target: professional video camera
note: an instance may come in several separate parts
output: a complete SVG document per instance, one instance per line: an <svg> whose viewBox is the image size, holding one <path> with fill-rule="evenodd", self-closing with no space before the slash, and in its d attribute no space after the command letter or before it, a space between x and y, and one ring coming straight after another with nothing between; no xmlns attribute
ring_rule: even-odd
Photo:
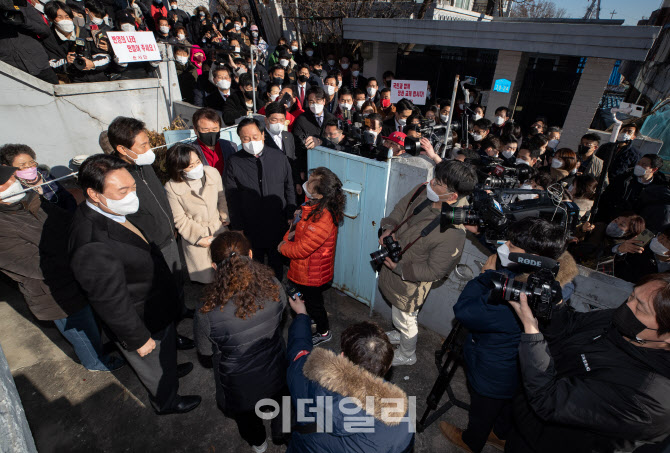
<svg viewBox="0 0 670 453"><path fill-rule="evenodd" d="M402 256L402 248L397 240L395 240L391 234L383 238L383 245L381 249L370 254L372 259L373 267L378 268L382 266L386 258L389 256L394 263L398 263Z"/></svg>
<svg viewBox="0 0 670 453"><path fill-rule="evenodd" d="M345 110L342 112L343 118L339 123L347 142L349 148L347 151L364 157L373 158L378 158L380 154L384 154L385 151L377 148L375 144L376 140L375 134L370 131L372 126L369 119L362 116L359 112L352 110ZM386 158L386 154L382 157Z"/></svg>
<svg viewBox="0 0 670 453"><path fill-rule="evenodd" d="M509 258L515 266L510 265L509 268L518 272L531 272L525 282L516 280L503 273L495 273L491 281L491 295L488 302L495 305L500 301L512 301L519 302L521 293L525 293L530 307L535 317L541 321L550 321L554 306L562 300L562 292L560 284L555 278L559 271L560 263L550 258L529 254L510 253Z"/></svg>
<svg viewBox="0 0 670 453"><path fill-rule="evenodd" d="M487 189L508 188L514 188L528 180L534 175L535 171L532 167L525 165L521 165L514 167L505 166L503 161L497 158L485 157L478 164L477 170L480 186Z"/></svg>
<svg viewBox="0 0 670 453"><path fill-rule="evenodd" d="M478 226L486 242L495 244L502 240L506 240L506 231L509 224L527 217L542 218L562 225L565 229L567 237L573 233L579 221L579 207L571 201L561 201L562 193L557 193L552 190L496 189L491 193L479 188L472 193L470 206L461 208L452 208L443 212L443 222L447 224L458 224ZM508 203L501 201L517 194L536 194L539 198Z"/></svg>
<svg viewBox="0 0 670 453"><path fill-rule="evenodd" d="M82 38L77 37L70 45L70 52L73 52L75 54L75 58L73 64L76 69L80 71L85 70L86 66L85 56L86 46L86 41Z"/></svg>

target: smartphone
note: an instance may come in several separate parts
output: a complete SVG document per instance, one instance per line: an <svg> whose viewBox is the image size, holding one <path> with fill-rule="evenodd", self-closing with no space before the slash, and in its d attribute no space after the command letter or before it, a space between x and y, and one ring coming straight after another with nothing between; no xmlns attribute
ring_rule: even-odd
<svg viewBox="0 0 670 453"><path fill-rule="evenodd" d="M646 247L655 236L655 234L651 231L647 229L645 229L645 230L635 237L635 241L640 241L641 243L641 247Z"/></svg>
<svg viewBox="0 0 670 453"><path fill-rule="evenodd" d="M302 297L302 293L298 291L296 287L289 281L285 285L286 292L289 297L294 300L295 300L296 296L298 297Z"/></svg>

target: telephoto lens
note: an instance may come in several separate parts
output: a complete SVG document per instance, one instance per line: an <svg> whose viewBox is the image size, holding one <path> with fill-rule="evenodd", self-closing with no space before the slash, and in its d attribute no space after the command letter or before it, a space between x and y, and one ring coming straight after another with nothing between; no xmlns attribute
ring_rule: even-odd
<svg viewBox="0 0 670 453"><path fill-rule="evenodd" d="M443 214L445 219L448 224L459 225L479 225L480 218L477 212L469 208L452 208L447 210Z"/></svg>

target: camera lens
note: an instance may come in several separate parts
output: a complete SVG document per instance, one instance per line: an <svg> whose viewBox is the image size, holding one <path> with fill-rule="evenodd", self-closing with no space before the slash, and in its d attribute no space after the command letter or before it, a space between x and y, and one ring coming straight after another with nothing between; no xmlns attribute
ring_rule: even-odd
<svg viewBox="0 0 670 453"><path fill-rule="evenodd" d="M456 225L477 225L479 222L479 217L477 213L464 208L454 208L443 213L448 223Z"/></svg>
<svg viewBox="0 0 670 453"><path fill-rule="evenodd" d="M388 250L384 246L383 248L370 254L373 264L377 267L381 266L384 262L385 258L389 256Z"/></svg>

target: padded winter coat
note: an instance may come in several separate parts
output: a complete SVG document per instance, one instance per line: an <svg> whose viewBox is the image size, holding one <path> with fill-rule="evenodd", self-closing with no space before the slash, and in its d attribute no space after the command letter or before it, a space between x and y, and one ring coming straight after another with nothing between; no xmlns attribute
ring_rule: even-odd
<svg viewBox="0 0 670 453"><path fill-rule="evenodd" d="M315 207L304 203L300 219L296 225L294 239L289 241L289 232L285 233L280 253L291 260L288 275L289 280L301 285L315 287L324 285L333 279L334 271L334 262L338 228L334 223L331 213L324 209L317 221L314 216L305 220L312 212Z"/></svg>

